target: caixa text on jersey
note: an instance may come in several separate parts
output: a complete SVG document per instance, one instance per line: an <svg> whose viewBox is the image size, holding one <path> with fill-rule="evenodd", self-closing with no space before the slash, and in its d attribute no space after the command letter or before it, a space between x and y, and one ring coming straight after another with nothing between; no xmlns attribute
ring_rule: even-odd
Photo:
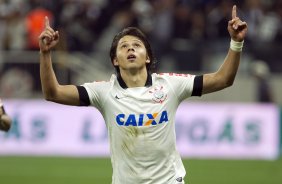
<svg viewBox="0 0 282 184"><path fill-rule="evenodd" d="M158 113L137 114L118 114L116 117L116 123L121 126L152 126L167 122L168 122L168 114L166 110Z"/></svg>

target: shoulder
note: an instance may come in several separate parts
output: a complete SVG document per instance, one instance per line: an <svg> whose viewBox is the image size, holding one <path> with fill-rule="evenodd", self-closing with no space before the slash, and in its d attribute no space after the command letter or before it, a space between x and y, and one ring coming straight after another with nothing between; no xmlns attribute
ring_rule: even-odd
<svg viewBox="0 0 282 184"><path fill-rule="evenodd" d="M166 79L173 79L171 80L176 79L194 79L195 75L189 74L173 73L154 73L153 76L155 76L156 79L160 78L161 80L161 78Z"/></svg>
<svg viewBox="0 0 282 184"><path fill-rule="evenodd" d="M81 86L84 86L86 88L92 88L101 89L99 90L104 89L109 89L109 87L113 86L113 85L115 81L116 80L114 74L109 81L102 81L104 80L98 81L98 80L96 81L85 83Z"/></svg>

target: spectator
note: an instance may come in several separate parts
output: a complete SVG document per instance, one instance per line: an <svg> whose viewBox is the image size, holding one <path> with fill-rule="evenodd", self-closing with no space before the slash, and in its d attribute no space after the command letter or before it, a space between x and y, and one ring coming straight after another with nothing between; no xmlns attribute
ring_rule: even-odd
<svg viewBox="0 0 282 184"><path fill-rule="evenodd" d="M49 10L42 8L37 8L32 10L27 14L26 19L26 29L28 34L27 47L29 49L33 50L38 49L38 37L44 27L44 17L46 16L50 17L51 22L53 22L53 14Z"/></svg>
<svg viewBox="0 0 282 184"><path fill-rule="evenodd" d="M260 60L256 60L252 65L252 72L257 82L257 88L256 93L257 91L256 97L258 102L265 103L270 103L274 102L273 95L271 87L271 85L269 82L269 77L270 71L268 66L265 62Z"/></svg>

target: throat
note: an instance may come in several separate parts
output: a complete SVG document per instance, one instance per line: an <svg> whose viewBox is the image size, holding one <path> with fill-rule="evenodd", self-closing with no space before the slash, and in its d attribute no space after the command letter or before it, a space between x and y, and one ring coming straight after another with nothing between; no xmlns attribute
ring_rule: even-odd
<svg viewBox="0 0 282 184"><path fill-rule="evenodd" d="M147 76L145 78L138 76L134 76L136 77L133 77L127 80L125 80L125 82L129 88L136 87L144 87L146 82Z"/></svg>
<svg viewBox="0 0 282 184"><path fill-rule="evenodd" d="M121 73L121 78L124 82L128 88L139 87L144 87L146 83L147 79L147 75L148 75L146 71L145 73L141 74L132 75L124 73Z"/></svg>

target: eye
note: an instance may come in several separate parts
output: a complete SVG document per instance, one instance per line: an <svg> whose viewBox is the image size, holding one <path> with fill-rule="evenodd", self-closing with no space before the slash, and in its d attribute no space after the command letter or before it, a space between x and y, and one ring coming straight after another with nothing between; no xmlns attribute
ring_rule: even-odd
<svg viewBox="0 0 282 184"><path fill-rule="evenodd" d="M127 44L123 44L122 46L121 44L121 48L127 48Z"/></svg>
<svg viewBox="0 0 282 184"><path fill-rule="evenodd" d="M141 47L141 44L137 43L134 43L133 46L136 47Z"/></svg>

